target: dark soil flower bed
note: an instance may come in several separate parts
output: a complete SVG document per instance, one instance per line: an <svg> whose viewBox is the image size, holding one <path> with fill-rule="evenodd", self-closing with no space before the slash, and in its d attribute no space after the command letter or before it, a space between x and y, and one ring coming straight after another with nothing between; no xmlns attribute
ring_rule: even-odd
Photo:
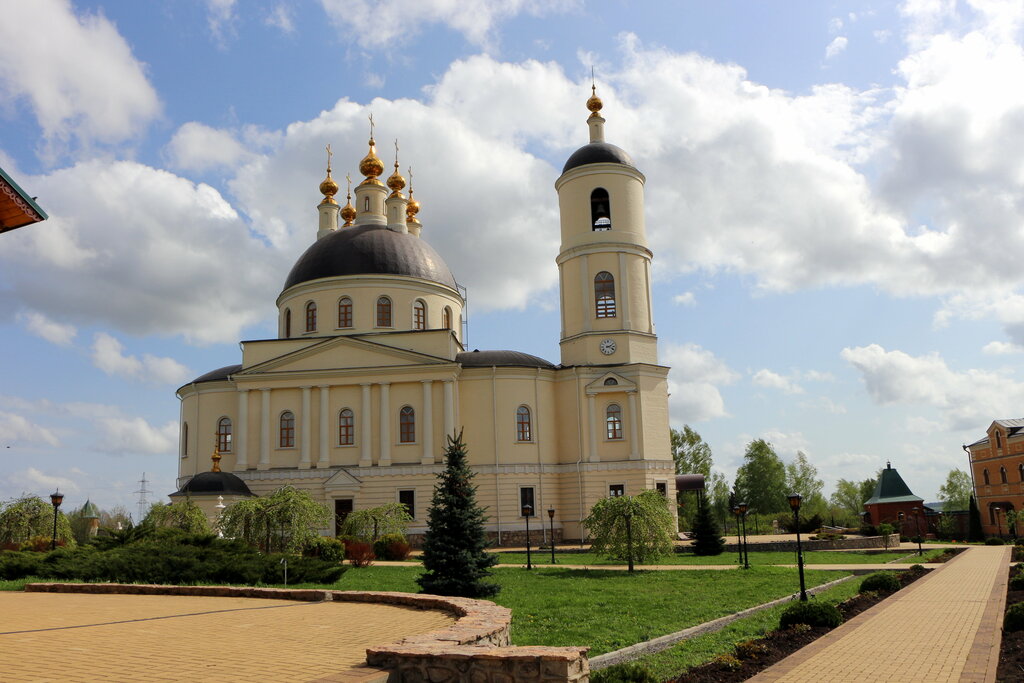
<svg viewBox="0 0 1024 683"><path fill-rule="evenodd" d="M706 664L689 669L676 679L676 683L739 683L745 681L829 632L830 628L799 625L786 629L769 632L762 638L738 644L734 654L721 656ZM885 599L888 595L870 592L856 595L837 605L844 618L845 622ZM897 575L903 588L931 571L916 565L910 569Z"/></svg>
<svg viewBox="0 0 1024 683"><path fill-rule="evenodd" d="M1024 680L1024 631L1016 631L1008 632L1004 631L1002 637L997 675L997 681L1010 683ZM1011 590L1007 591L1006 608L1017 603L1024 602L1024 590ZM1010 570L1010 578L1021 572L1020 565L1014 565Z"/></svg>

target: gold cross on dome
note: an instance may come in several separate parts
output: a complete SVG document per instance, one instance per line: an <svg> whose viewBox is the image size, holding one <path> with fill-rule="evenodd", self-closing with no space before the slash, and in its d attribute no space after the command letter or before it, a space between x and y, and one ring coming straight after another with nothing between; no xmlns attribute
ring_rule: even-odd
<svg viewBox="0 0 1024 683"><path fill-rule="evenodd" d="M374 135L374 123L372 111L369 115L370 129L370 138L373 139Z"/></svg>
<svg viewBox="0 0 1024 683"><path fill-rule="evenodd" d="M331 144L328 143L326 146L327 158L327 170L329 174L331 172L332 154Z"/></svg>

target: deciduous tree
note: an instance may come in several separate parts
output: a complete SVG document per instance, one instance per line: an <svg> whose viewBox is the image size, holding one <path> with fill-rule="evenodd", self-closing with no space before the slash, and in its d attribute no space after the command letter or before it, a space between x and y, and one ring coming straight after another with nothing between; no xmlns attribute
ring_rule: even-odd
<svg viewBox="0 0 1024 683"><path fill-rule="evenodd" d="M783 463L769 443L762 439L757 439L748 444L743 464L738 468L735 485L737 495L755 512L762 514L771 514L788 509L786 489L786 471Z"/></svg>
<svg viewBox="0 0 1024 683"><path fill-rule="evenodd" d="M383 536L391 534L405 535L405 531L412 518L408 513L408 509L404 504L396 502L372 508L357 510L348 514L340 529L340 536L351 536L373 543Z"/></svg>
<svg viewBox="0 0 1024 683"><path fill-rule="evenodd" d="M219 527L225 536L243 539L268 553L274 550L298 553L308 541L319 535L319 531L327 526L331 518L329 510L322 504L313 499L309 493L291 486L284 486L269 496L249 498L235 503L225 510L219 521Z"/></svg>
<svg viewBox="0 0 1024 683"><path fill-rule="evenodd" d="M612 496L598 500L583 523L591 539L593 552L621 560L628 560L631 553L634 561L642 563L654 558L665 556L672 552L675 533L672 516L665 498L655 490L646 490L634 496ZM627 536L627 515L629 519L629 532Z"/></svg>
<svg viewBox="0 0 1024 683"><path fill-rule="evenodd" d="M973 491L973 487L970 476L967 472L959 469L953 469L948 473L946 481L939 489L939 498L944 504L943 512L969 509L969 501Z"/></svg>

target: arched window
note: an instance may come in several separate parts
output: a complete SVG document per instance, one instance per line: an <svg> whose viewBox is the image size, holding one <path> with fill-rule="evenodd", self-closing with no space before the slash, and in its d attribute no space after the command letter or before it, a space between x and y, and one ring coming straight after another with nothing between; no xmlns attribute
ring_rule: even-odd
<svg viewBox="0 0 1024 683"><path fill-rule="evenodd" d="M522 442L528 442L532 440L532 427L530 410L526 405L522 405L517 408L516 415L516 440Z"/></svg>
<svg viewBox="0 0 1024 683"><path fill-rule="evenodd" d="M1005 467L1000 467L1000 473L1001 483L1005 484L1008 483L1006 470Z"/></svg>
<svg viewBox="0 0 1024 683"><path fill-rule="evenodd" d="M1019 475L1021 483L1022 482L1024 482L1024 463L1020 463L1018 467Z"/></svg>
<svg viewBox="0 0 1024 683"><path fill-rule="evenodd" d="M370 209L370 199L368 196L364 198L364 212L368 212Z"/></svg>
<svg viewBox="0 0 1024 683"><path fill-rule="evenodd" d="M997 450L1002 448L1001 438L1001 433L997 430L995 432Z"/></svg>
<svg viewBox="0 0 1024 683"><path fill-rule="evenodd" d="M306 303L305 312L305 328L306 332L311 332L316 331L317 319L317 308L315 302L311 302Z"/></svg>
<svg viewBox="0 0 1024 683"><path fill-rule="evenodd" d="M377 314L376 327L392 327L392 304L390 299L385 296L380 296L377 301Z"/></svg>
<svg viewBox="0 0 1024 683"><path fill-rule="evenodd" d="M295 420L292 412L286 411L280 415L280 431L279 446L282 448L291 448L295 446Z"/></svg>
<svg viewBox="0 0 1024 683"><path fill-rule="evenodd" d="M232 431L232 423L230 418L226 417L221 417L217 424L217 450L222 453L231 451Z"/></svg>
<svg viewBox="0 0 1024 683"><path fill-rule="evenodd" d="M611 318L616 317L615 288L614 279L608 271L602 271L597 274L594 280L596 311L596 318Z"/></svg>
<svg viewBox="0 0 1024 683"><path fill-rule="evenodd" d="M290 338L291 330L291 313L290 309L285 309L284 324L284 338Z"/></svg>
<svg viewBox="0 0 1024 683"><path fill-rule="evenodd" d="M401 409L400 416L400 443L415 443L415 410L410 406L405 406Z"/></svg>
<svg viewBox="0 0 1024 683"><path fill-rule="evenodd" d="M339 445L354 445L354 415L352 410L345 408L339 414Z"/></svg>
<svg viewBox="0 0 1024 683"><path fill-rule="evenodd" d="M617 386L618 384L617 380L613 377L609 377L602 383L606 386Z"/></svg>
<svg viewBox="0 0 1024 683"><path fill-rule="evenodd" d="M443 328L448 330L452 330L452 311L450 307L445 307L443 313Z"/></svg>
<svg viewBox="0 0 1024 683"><path fill-rule="evenodd" d="M618 440L622 439L622 418L620 405L610 403L606 410L606 435L608 440Z"/></svg>
<svg viewBox="0 0 1024 683"><path fill-rule="evenodd" d="M186 422L182 424L181 443L181 451L182 457L188 457L188 423ZM1021 466L1024 468L1024 465Z"/></svg>
<svg viewBox="0 0 1024 683"><path fill-rule="evenodd" d="M426 304L421 300L416 300L413 305L413 329L418 330L426 330Z"/></svg>
<svg viewBox="0 0 1024 683"><path fill-rule="evenodd" d="M984 469L983 472L983 476L984 484L986 485L990 485L990 480L989 473L988 469Z"/></svg>
<svg viewBox="0 0 1024 683"><path fill-rule="evenodd" d="M342 297L338 303L338 328L349 328L353 327L352 318L353 311L352 306L352 300L347 297Z"/></svg>
<svg viewBox="0 0 1024 683"><path fill-rule="evenodd" d="M610 218L610 205L608 192L603 188L596 188L591 195L591 205L592 227L592 231L604 231L611 230L612 224Z"/></svg>

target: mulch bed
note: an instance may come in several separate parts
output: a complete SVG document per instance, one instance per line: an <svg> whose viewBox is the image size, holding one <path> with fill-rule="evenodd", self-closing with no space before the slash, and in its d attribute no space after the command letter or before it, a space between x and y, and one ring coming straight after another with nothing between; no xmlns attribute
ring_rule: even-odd
<svg viewBox="0 0 1024 683"><path fill-rule="evenodd" d="M689 669L676 679L676 683L741 683L833 630L827 627L809 627L801 625L782 630L773 631L758 639L739 644L735 655L721 656L706 664ZM837 606L846 621L884 600L889 595L874 593L855 595ZM903 588L931 571L917 567L897 574Z"/></svg>
<svg viewBox="0 0 1024 683"><path fill-rule="evenodd" d="M1007 632L1003 631L997 675L997 681L1014 682L1024 680L1024 631ZM1024 601L1024 590L1017 590L1007 589L1006 607ZM1021 572L1020 565L1013 565L1010 570L1010 578Z"/></svg>

